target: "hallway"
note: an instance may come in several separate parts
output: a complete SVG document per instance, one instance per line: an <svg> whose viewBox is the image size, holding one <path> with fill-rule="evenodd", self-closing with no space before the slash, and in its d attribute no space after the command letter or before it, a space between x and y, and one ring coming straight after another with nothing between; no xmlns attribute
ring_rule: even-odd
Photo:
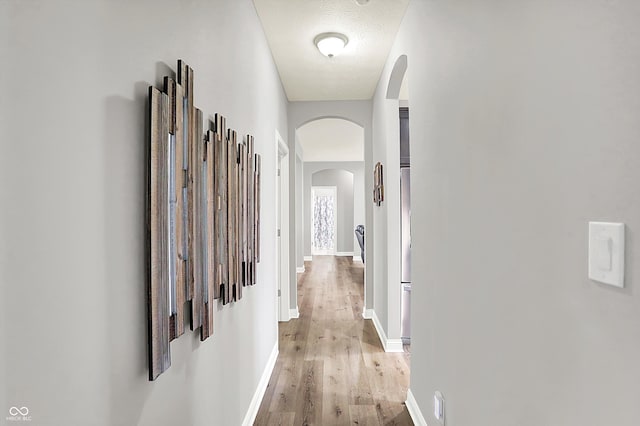
<svg viewBox="0 0 640 426"><path fill-rule="evenodd" d="M256 420L255 425L413 425L404 403L409 383L409 353L384 353L372 322L362 318L364 266L360 263L353 263L349 257L314 256L314 262L305 262L306 272L298 276L298 294L300 318L279 324L279 356Z"/></svg>

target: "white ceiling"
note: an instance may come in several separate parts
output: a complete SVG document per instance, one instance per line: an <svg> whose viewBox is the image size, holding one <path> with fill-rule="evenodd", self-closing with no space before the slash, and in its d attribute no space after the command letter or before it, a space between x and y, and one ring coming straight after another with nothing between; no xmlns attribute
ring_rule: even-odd
<svg viewBox="0 0 640 426"><path fill-rule="evenodd" d="M405 11L409 0L372 0L361 6L354 0L253 0L262 24L289 101L346 100L360 100L372 98L374 91ZM321 54L314 45L315 36L325 32L337 32L345 34L350 40L341 56L327 58Z"/></svg>
<svg viewBox="0 0 640 426"><path fill-rule="evenodd" d="M313 121L302 126L297 131L297 137L303 149L303 161L307 162L328 161L364 161L364 132L363 128L351 122L341 119L328 118Z"/></svg>

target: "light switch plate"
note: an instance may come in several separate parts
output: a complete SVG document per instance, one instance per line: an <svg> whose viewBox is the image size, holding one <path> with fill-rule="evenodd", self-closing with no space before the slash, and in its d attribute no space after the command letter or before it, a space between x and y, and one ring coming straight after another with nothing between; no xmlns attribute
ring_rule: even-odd
<svg viewBox="0 0 640 426"><path fill-rule="evenodd" d="M589 222L589 263L588 269L589 279L622 288L624 284L625 227L623 223Z"/></svg>
<svg viewBox="0 0 640 426"><path fill-rule="evenodd" d="M434 395L434 416L438 422L443 426L445 421L444 418L444 397L440 391L436 391Z"/></svg>

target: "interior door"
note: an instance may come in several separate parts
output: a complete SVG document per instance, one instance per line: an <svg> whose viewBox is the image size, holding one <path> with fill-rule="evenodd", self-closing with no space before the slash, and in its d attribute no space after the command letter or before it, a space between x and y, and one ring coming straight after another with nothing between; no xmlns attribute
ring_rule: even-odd
<svg viewBox="0 0 640 426"><path fill-rule="evenodd" d="M312 254L317 255L335 255L337 250L337 187L312 187L312 203L311 210L312 216L311 220L312 226Z"/></svg>

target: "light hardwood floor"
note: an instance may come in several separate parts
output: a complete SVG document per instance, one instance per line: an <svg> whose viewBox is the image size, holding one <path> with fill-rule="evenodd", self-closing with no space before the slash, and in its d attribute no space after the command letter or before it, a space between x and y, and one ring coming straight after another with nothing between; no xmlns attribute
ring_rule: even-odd
<svg viewBox="0 0 640 426"><path fill-rule="evenodd" d="M414 425L404 404L409 383L409 353L384 353L372 321L362 319L363 295L363 265L346 257L314 256L313 262L305 262L306 272L298 276L298 295L300 318L279 325L279 356L254 425Z"/></svg>

